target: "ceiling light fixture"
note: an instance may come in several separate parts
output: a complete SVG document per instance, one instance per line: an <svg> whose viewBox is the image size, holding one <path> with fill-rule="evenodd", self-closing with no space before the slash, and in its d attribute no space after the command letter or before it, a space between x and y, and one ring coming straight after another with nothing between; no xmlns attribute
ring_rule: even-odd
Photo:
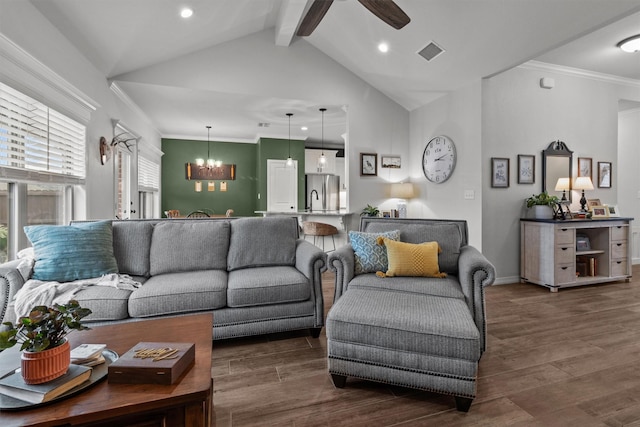
<svg viewBox="0 0 640 427"><path fill-rule="evenodd" d="M321 171L323 170L326 163L326 158L324 152L324 114L327 109L325 108L320 108L319 111L321 111L322 115L321 140L321 155L318 160L318 167Z"/></svg>
<svg viewBox="0 0 640 427"><path fill-rule="evenodd" d="M285 113L288 117L289 125L289 129L288 148L289 154L286 162L286 166L290 167L293 166L293 160L291 156L291 117L294 113Z"/></svg>
<svg viewBox="0 0 640 427"><path fill-rule="evenodd" d="M378 46L378 50L383 53L387 53L389 50L389 45L385 42L381 42Z"/></svg>
<svg viewBox="0 0 640 427"><path fill-rule="evenodd" d="M617 44L617 48L618 47L625 52L630 53L640 52L640 34L637 35L633 36L623 40Z"/></svg>
<svg viewBox="0 0 640 427"><path fill-rule="evenodd" d="M306 126L302 126L301 129L303 131L307 131L308 129L308 127Z"/></svg>
<svg viewBox="0 0 640 427"><path fill-rule="evenodd" d="M190 8L183 8L180 13L180 16L185 19L191 17L193 14L193 10Z"/></svg>

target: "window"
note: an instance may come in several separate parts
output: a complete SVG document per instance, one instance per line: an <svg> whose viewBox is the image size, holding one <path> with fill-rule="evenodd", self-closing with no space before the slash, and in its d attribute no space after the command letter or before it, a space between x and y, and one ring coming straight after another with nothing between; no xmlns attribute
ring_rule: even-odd
<svg viewBox="0 0 640 427"><path fill-rule="evenodd" d="M154 218L159 217L159 202L160 174L160 165L144 157L138 156L138 181L140 218Z"/></svg>
<svg viewBox="0 0 640 427"><path fill-rule="evenodd" d="M85 178L85 126L31 98L5 85L0 82L0 166L15 169L37 171L83 179Z"/></svg>

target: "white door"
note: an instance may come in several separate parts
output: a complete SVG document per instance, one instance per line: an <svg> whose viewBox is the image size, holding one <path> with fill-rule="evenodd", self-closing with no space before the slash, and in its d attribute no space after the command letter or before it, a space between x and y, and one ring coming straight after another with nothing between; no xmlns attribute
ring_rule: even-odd
<svg viewBox="0 0 640 427"><path fill-rule="evenodd" d="M297 162L295 159L293 166L286 166L286 160L267 159L267 210L273 212L294 212L298 210Z"/></svg>

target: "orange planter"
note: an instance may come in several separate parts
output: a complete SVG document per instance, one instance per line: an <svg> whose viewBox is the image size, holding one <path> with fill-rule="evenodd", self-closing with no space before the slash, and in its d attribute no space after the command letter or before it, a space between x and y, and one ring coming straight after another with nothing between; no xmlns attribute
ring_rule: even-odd
<svg viewBox="0 0 640 427"><path fill-rule="evenodd" d="M59 346L40 352L33 352L23 351L21 357L21 372L26 384L38 384L50 381L63 375L66 373L70 364L70 344L66 340L65 343Z"/></svg>

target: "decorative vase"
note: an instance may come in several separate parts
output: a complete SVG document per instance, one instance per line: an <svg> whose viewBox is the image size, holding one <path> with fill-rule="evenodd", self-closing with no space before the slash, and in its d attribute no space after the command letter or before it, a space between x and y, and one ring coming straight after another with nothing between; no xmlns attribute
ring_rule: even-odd
<svg viewBox="0 0 640 427"><path fill-rule="evenodd" d="M553 217L553 210L550 206L546 205L535 205L530 208L533 215L533 218L538 219L552 219Z"/></svg>
<svg viewBox="0 0 640 427"><path fill-rule="evenodd" d="M26 384L38 384L47 382L64 375L67 371L70 364L70 344L66 339L63 344L56 347L39 352L35 352L23 351L21 357L21 373Z"/></svg>

